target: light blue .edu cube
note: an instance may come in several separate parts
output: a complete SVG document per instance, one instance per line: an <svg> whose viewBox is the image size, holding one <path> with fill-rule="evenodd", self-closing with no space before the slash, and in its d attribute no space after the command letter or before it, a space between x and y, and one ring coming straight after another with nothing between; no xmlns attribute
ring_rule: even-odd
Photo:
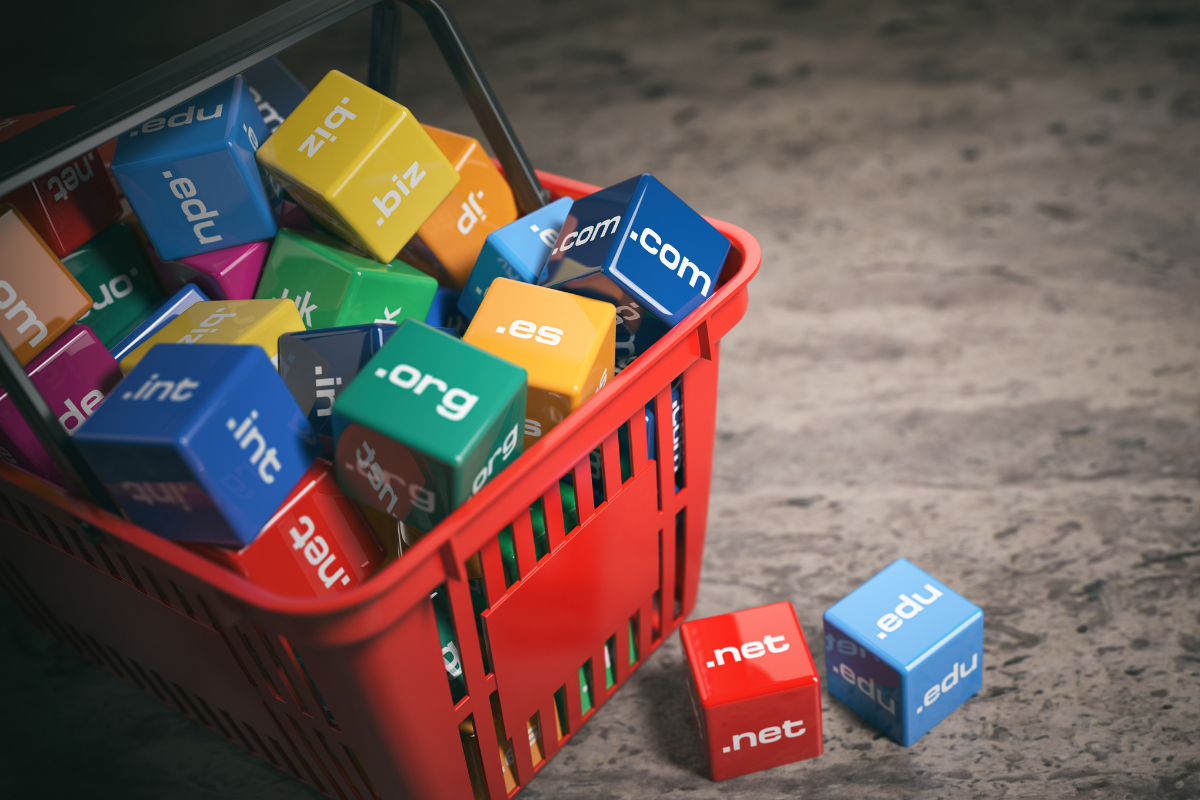
<svg viewBox="0 0 1200 800"><path fill-rule="evenodd" d="M574 202L564 197L489 234L458 301L458 307L468 321L472 320L493 280L500 277L527 283L536 283Z"/></svg>
<svg viewBox="0 0 1200 800"><path fill-rule="evenodd" d="M321 450L316 434L261 347L246 345L162 344L154 346L75 434L75 442L132 521L170 540L238 547L251 543L290 493Z"/></svg>
<svg viewBox="0 0 1200 800"><path fill-rule="evenodd" d="M983 636L983 613L981 609L906 560L900 558L825 612L827 688L836 697L897 742L909 747L982 688Z"/></svg>
<svg viewBox="0 0 1200 800"><path fill-rule="evenodd" d="M119 136L111 169L161 259L168 261L271 238L276 234L281 193L277 183L261 174L254 153L269 134L243 77L237 76Z"/></svg>

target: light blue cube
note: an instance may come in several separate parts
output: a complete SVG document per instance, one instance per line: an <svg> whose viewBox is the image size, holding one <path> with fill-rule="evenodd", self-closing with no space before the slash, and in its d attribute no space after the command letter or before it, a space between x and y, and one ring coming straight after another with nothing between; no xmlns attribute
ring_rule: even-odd
<svg viewBox="0 0 1200 800"><path fill-rule="evenodd" d="M501 277L532 284L537 282L547 259L572 206L573 200L564 197L489 234L459 299L458 306L468 321L472 320L484 296L494 280Z"/></svg>
<svg viewBox="0 0 1200 800"><path fill-rule="evenodd" d="M122 340L109 349L115 359L119 362L171 321L196 302L211 300L197 285L189 283L182 287L135 328Z"/></svg>
<svg viewBox="0 0 1200 800"><path fill-rule="evenodd" d="M824 623L828 691L902 746L910 746L983 687L983 610L905 559L900 558L825 612Z"/></svg>
<svg viewBox="0 0 1200 800"><path fill-rule="evenodd" d="M75 434L74 441L132 521L168 539L234 547L251 544L321 451L315 432L261 347L246 345L162 344L154 346Z"/></svg>
<svg viewBox="0 0 1200 800"><path fill-rule="evenodd" d="M119 137L111 169L161 259L168 261L271 238L276 234L281 191L276 183L261 173L254 154L269 134L244 79L237 75Z"/></svg>
<svg viewBox="0 0 1200 800"><path fill-rule="evenodd" d="M540 285L612 302L620 311L634 301L669 327L673 327L713 294L731 243L719 231L651 175L643 174L577 200L572 206L538 281ZM629 319L628 326L636 333L636 322Z"/></svg>

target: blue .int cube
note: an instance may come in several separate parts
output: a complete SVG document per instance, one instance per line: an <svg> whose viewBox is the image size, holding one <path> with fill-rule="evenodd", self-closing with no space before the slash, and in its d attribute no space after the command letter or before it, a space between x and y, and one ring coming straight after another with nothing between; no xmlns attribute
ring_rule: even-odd
<svg viewBox="0 0 1200 800"><path fill-rule="evenodd" d="M119 362L188 308L195 303L211 300L197 285L188 283L183 286L136 327L123 339L109 349L113 356Z"/></svg>
<svg viewBox="0 0 1200 800"><path fill-rule="evenodd" d="M308 94L308 90L283 64L277 57L271 57L246 70L242 73L269 133L273 133Z"/></svg>
<svg viewBox="0 0 1200 800"><path fill-rule="evenodd" d="M469 320L459 309L458 304L461 292L453 288L439 285L436 291L429 311L425 319L426 324L435 328L445 328L454 329L460 338L468 326Z"/></svg>
<svg viewBox="0 0 1200 800"><path fill-rule="evenodd" d="M168 261L271 238L276 234L281 191L276 183L261 173L254 154L269 134L243 77L237 76L119 136L111 169L161 259Z"/></svg>
<svg viewBox="0 0 1200 800"><path fill-rule="evenodd" d="M573 200L564 197L488 234L459 300L459 308L469 321L474 317L484 296L494 280L501 277L527 283L536 283L571 209Z"/></svg>
<svg viewBox="0 0 1200 800"><path fill-rule="evenodd" d="M643 174L577 200L572 206L539 279L539 284L611 302L619 308L635 301L672 328L713 293L731 243L719 231L651 175Z"/></svg>
<svg viewBox="0 0 1200 800"><path fill-rule="evenodd" d="M238 547L251 543L317 457L320 447L315 433L261 347L244 345L164 344L155 346L76 433L74 439L130 520L170 540Z"/></svg>
<svg viewBox="0 0 1200 800"><path fill-rule="evenodd" d="M908 561L900 558L825 612L827 688L836 697L900 745L910 746L983 687L983 610Z"/></svg>

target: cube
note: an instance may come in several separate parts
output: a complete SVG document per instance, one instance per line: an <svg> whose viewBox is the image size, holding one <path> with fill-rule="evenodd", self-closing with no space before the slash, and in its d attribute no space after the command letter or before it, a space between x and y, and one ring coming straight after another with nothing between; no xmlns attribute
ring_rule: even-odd
<svg viewBox="0 0 1200 800"><path fill-rule="evenodd" d="M81 318L104 343L106 347L111 347L124 338L158 307L164 299L155 280L143 250L129 226L119 222L111 225L100 234L63 259L63 264L93 299L93 305Z"/></svg>
<svg viewBox="0 0 1200 800"><path fill-rule="evenodd" d="M128 375L155 345L162 343L196 344L257 344L266 354L272 364L278 364L278 338L286 333L305 330L295 305L286 300L215 301L194 302L120 361L122 372Z"/></svg>
<svg viewBox="0 0 1200 800"><path fill-rule="evenodd" d="M902 557L831 607L824 616L828 686L830 693L899 744L910 746L983 687L983 610Z"/></svg>
<svg viewBox="0 0 1200 800"><path fill-rule="evenodd" d="M541 285L603 299L620 308L635 300L672 328L714 293L730 244L720 232L651 175L645 173L575 201L539 279Z"/></svg>
<svg viewBox="0 0 1200 800"><path fill-rule="evenodd" d="M257 159L283 186L291 197L320 223L357 248L388 264L459 182L458 173L407 109L336 70L329 72L261 147Z"/></svg>
<svg viewBox="0 0 1200 800"><path fill-rule="evenodd" d="M121 207L108 172L98 151L91 150L68 164L62 165L0 199L0 204L11 204L19 210L33 228L57 256L64 257L93 237L121 215ZM5 140L67 110L70 106L11 118L0 121L0 142Z"/></svg>
<svg viewBox="0 0 1200 800"><path fill-rule="evenodd" d="M357 380L346 387L334 407L335 466L339 483L347 495L422 530L429 530L516 460L523 450L520 435L525 416L526 375L523 369L411 319L403 322L389 341L368 363Z"/></svg>
<svg viewBox="0 0 1200 800"><path fill-rule="evenodd" d="M272 238L277 230L279 196L278 187L265 183L255 160L255 152L268 133L243 78L237 75L119 137L111 169L160 257L169 261Z"/></svg>
<svg viewBox="0 0 1200 800"><path fill-rule="evenodd" d="M151 244L147 244L146 251L167 292L174 292L190 282L199 287L212 299L241 300L253 299L266 260L271 248L271 241L250 243L204 253L173 261L165 261L161 259Z"/></svg>
<svg viewBox="0 0 1200 800"><path fill-rule="evenodd" d="M249 346L164 344L151 350L74 437L80 449L131 521L168 539L239 548L253 542L314 461L320 448L314 432L261 348Z"/></svg>
<svg viewBox="0 0 1200 800"><path fill-rule="evenodd" d="M436 328L447 328L456 330L460 336L465 330L469 321L458 308L459 299L461 294L458 290L439 285L436 291L428 314L425 319L426 324Z"/></svg>
<svg viewBox="0 0 1200 800"><path fill-rule="evenodd" d="M569 212L573 201L569 198L562 198L489 234L484 245L475 262L459 302L459 308L469 321L473 317L486 292L496 278L503 278L532 284L536 283Z"/></svg>
<svg viewBox="0 0 1200 800"><path fill-rule="evenodd" d="M332 467L328 462L318 459L310 467L252 543L236 551L205 545L190 545L193 550L241 575L258 586L287 596L298 597L327 596L354 588L371 576L383 560L384 553L358 512L357 504L345 497L339 488Z"/></svg>
<svg viewBox="0 0 1200 800"><path fill-rule="evenodd" d="M681 639L689 666L688 685L693 711L711 778L718 781L821 755L823 751L820 681L793 606L786 601L760 607L687 622L681 626Z"/></svg>
<svg viewBox="0 0 1200 800"><path fill-rule="evenodd" d="M30 362L26 370L32 382L68 433L72 434L88 419L121 379L119 366L99 338L87 325L73 325ZM0 457L30 472L60 485L66 482L51 457L24 419L7 393L0 389Z"/></svg>
<svg viewBox="0 0 1200 800"><path fill-rule="evenodd" d="M454 166L460 177L459 183L421 226L407 246L414 249L422 262L418 266L429 265L435 278L445 285L462 290L488 235L492 232L514 221L517 215L516 204L509 186L477 139L426 125L424 129L440 150Z"/></svg>
<svg viewBox="0 0 1200 800"><path fill-rule="evenodd" d="M463 341L525 368L528 375L524 445L527 449L600 390L614 374L615 319L612 304L499 277L494 281L476 315L463 337Z"/></svg>
<svg viewBox="0 0 1200 800"><path fill-rule="evenodd" d="M309 329L319 329L371 323L396 324L408 318L425 319L437 288L437 281L397 259L385 265L356 253L325 234L284 229L277 236L262 274L255 297L260 299L281 298L293 301Z"/></svg>
<svg viewBox="0 0 1200 800"><path fill-rule="evenodd" d="M199 288L192 284L188 284L179 290L150 314L135 328L120 341L111 347L110 351L118 362L134 351L140 345L159 331L169 322L179 316L182 312L196 303L210 300Z"/></svg>
<svg viewBox="0 0 1200 800"><path fill-rule="evenodd" d="M619 374L665 335L670 330L669 326L647 311L634 300L630 300L625 304L617 309L617 323L616 346L617 355L616 374Z"/></svg>
<svg viewBox="0 0 1200 800"><path fill-rule="evenodd" d="M5 256L0 261L0 334L23 366L27 365L73 323L82 317L92 306L92 299L32 227L12 205L0 205L0 252Z"/></svg>
<svg viewBox="0 0 1200 800"><path fill-rule="evenodd" d="M332 455L332 407L335 400L397 329L396 325L370 324L316 330L286 334L279 338L279 370L284 382L322 441L324 454Z"/></svg>
<svg viewBox="0 0 1200 800"><path fill-rule="evenodd" d="M268 132L273 134L283 122L307 96L308 90L283 64L277 57L271 57L242 72Z"/></svg>

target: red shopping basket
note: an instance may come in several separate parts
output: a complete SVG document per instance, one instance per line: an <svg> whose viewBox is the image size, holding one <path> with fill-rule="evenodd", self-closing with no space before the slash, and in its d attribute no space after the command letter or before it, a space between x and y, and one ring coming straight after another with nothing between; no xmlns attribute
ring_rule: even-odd
<svg viewBox="0 0 1200 800"><path fill-rule="evenodd" d="M328 599L292 599L269 593L185 549L12 467L0 463L0 588L43 632L331 797L349 798L505 798L527 783L692 610L698 585L711 480L720 338L745 314L748 283L762 260L757 242L741 228L713 220L733 244L716 291L707 302L396 562L359 587ZM457 704L452 699L430 593L441 586L449 599L467 693ZM598 187L538 172L553 197L581 197ZM539 504L548 531L549 553L536 551L530 508ZM487 609L476 618L468 572L481 567ZM571 475L578 507L564 522L559 485ZM518 574L505 573L500 536L513 536ZM679 465L673 464L672 388L679 392ZM646 404L654 405L656 459L648 458ZM582 714L581 666L588 677L591 711ZM605 677L606 655L616 674L611 687Z"/></svg>

